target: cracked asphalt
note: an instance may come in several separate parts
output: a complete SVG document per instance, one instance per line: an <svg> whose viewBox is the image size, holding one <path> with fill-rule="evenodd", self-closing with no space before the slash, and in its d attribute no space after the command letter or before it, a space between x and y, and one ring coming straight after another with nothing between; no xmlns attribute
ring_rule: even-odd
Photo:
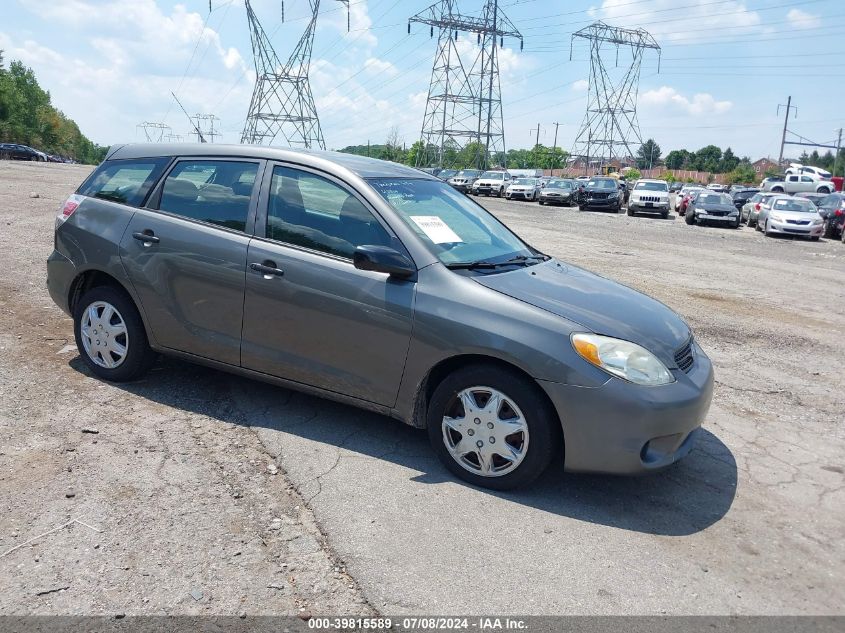
<svg viewBox="0 0 845 633"><path fill-rule="evenodd" d="M560 460L530 489L499 494L458 483L433 457L424 432L371 413L172 360L162 361L147 379L128 385L103 385L88 375L74 350L66 350L72 323L51 304L42 284L56 205L84 177L82 167L0 165L0 359L0 485L5 513L0 518L0 554L76 516L102 532L75 525L0 558L0 610L17 613L166 612L463 613L566 614L842 614L845 603L845 422L844 312L845 244L765 238L752 230L686 226L682 221L587 212L490 199L479 201L539 249L649 293L684 315L715 363L717 388L700 444L684 461L654 476L622 478L565 474ZM97 436L80 432L88 424L99 428Z"/></svg>

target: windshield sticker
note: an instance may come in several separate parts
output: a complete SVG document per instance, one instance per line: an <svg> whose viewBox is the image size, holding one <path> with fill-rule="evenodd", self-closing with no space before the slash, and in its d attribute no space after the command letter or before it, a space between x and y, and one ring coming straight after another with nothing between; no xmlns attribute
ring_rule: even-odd
<svg viewBox="0 0 845 633"><path fill-rule="evenodd" d="M435 244L464 242L439 216L408 216Z"/></svg>

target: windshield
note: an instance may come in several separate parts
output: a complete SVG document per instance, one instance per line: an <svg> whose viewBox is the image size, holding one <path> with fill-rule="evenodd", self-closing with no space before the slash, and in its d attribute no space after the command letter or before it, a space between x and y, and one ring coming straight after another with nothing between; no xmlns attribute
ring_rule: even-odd
<svg viewBox="0 0 845 633"><path fill-rule="evenodd" d="M456 175L456 177L473 178L478 177L481 172L477 170L460 170Z"/></svg>
<svg viewBox="0 0 845 633"><path fill-rule="evenodd" d="M453 176L457 173L456 170L449 169L445 169L439 173L438 176L442 179L444 179L449 178Z"/></svg>
<svg viewBox="0 0 845 633"><path fill-rule="evenodd" d="M482 207L443 182L408 178L384 179L368 179L369 184L396 210L403 221L425 241L444 265L482 261L503 261L517 257L530 257L537 254L499 221Z"/></svg>
<svg viewBox="0 0 845 633"><path fill-rule="evenodd" d="M696 200L696 204L721 204L732 205L732 199L728 196L724 194L706 193L699 196Z"/></svg>
<svg viewBox="0 0 845 633"><path fill-rule="evenodd" d="M487 171L482 174L481 179L491 179L502 180L504 177L504 172L491 171Z"/></svg>
<svg viewBox="0 0 845 633"><path fill-rule="evenodd" d="M643 182L641 181L636 184L634 188L636 190L661 191L665 192L668 191L668 187L666 183L652 182Z"/></svg>
<svg viewBox="0 0 845 633"><path fill-rule="evenodd" d="M783 211L807 213L814 213L817 209L815 205L810 201L806 199L786 198L782 198L774 201L772 207L772 211Z"/></svg>
<svg viewBox="0 0 845 633"><path fill-rule="evenodd" d="M513 184L520 185L533 186L537 182L533 179L523 178L519 178L521 179L516 179L513 183Z"/></svg>
<svg viewBox="0 0 845 633"><path fill-rule="evenodd" d="M546 187L547 189L551 188L560 189L571 189L574 187L570 181L562 180L553 180L548 183Z"/></svg>
<svg viewBox="0 0 845 633"><path fill-rule="evenodd" d="M617 189L617 181L610 179L590 179L587 184L587 187L590 187L600 189Z"/></svg>

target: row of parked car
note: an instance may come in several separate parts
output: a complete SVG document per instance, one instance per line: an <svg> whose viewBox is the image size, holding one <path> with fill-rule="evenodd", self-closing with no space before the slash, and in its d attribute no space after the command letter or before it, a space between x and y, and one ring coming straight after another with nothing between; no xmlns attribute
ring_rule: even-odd
<svg viewBox="0 0 845 633"><path fill-rule="evenodd" d="M68 157L46 153L26 145L13 143L0 143L0 160L14 160L63 163L75 163L76 161Z"/></svg>
<svg viewBox="0 0 845 633"><path fill-rule="evenodd" d="M822 237L830 239L845 239L845 194L835 191L830 193L798 192L792 195L781 192L766 191L759 188L738 188L729 193L720 193L701 187L688 186L681 189L676 199L676 211L690 225L710 223L727 224L736 229L743 223L769 235L783 234L808 237L814 241Z"/></svg>

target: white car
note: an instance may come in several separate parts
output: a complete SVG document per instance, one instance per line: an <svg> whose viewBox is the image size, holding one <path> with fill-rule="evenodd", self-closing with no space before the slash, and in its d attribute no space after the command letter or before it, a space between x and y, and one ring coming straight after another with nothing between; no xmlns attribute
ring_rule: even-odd
<svg viewBox="0 0 845 633"><path fill-rule="evenodd" d="M542 188L540 180L536 178L517 178L507 187L505 195L507 199L523 199L533 201L537 200Z"/></svg>
<svg viewBox="0 0 845 633"><path fill-rule="evenodd" d="M664 219L668 218L669 210L669 187L667 182L663 180L640 179L636 182L630 193L627 212L629 216L633 216L639 212L659 213Z"/></svg>
<svg viewBox="0 0 845 633"><path fill-rule="evenodd" d="M511 175L505 171L485 171L472 185L471 193L474 195L495 195L502 198L507 188L511 183L512 179Z"/></svg>

